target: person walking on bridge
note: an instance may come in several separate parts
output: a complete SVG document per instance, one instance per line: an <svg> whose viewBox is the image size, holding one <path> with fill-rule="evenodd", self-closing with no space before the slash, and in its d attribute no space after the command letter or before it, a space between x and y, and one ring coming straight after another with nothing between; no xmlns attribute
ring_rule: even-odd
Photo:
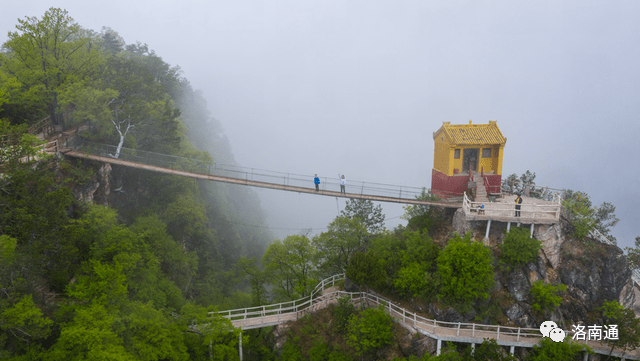
<svg viewBox="0 0 640 361"><path fill-rule="evenodd" d="M319 188L320 180L317 174L315 174L314 181L315 187L317 192L318 190L319 192Z"/></svg>
<svg viewBox="0 0 640 361"><path fill-rule="evenodd" d="M346 189L345 191L346 181L345 176L339 173L340 187L340 193L346 195Z"/></svg>
<svg viewBox="0 0 640 361"><path fill-rule="evenodd" d="M515 208L516 208L515 215L516 217L520 217L520 213L521 205L523 201L520 195L518 194L516 199L515 200L516 205Z"/></svg>

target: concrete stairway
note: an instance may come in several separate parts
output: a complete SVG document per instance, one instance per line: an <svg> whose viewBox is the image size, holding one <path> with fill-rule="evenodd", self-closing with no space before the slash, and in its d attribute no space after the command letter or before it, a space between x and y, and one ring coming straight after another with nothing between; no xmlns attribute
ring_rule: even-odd
<svg viewBox="0 0 640 361"><path fill-rule="evenodd" d="M484 184L484 181L480 173L474 173L473 176L473 181L475 182L476 186L476 194L475 201L478 202L488 202L488 198L486 188Z"/></svg>

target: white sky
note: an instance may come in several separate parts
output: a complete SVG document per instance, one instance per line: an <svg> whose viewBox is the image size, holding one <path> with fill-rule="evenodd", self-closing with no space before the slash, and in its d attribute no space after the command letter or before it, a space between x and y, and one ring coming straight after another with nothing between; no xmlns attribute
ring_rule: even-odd
<svg viewBox="0 0 640 361"><path fill-rule="evenodd" d="M115 0L106 2L61 0L55 3L37 0L4 3L0 16L0 43L4 43L20 17L41 16L51 6L63 8L83 27L99 31L105 25L118 32L127 43L144 42L170 65L179 65L194 87L203 91L213 116L223 125L237 160L242 166L332 177L341 171L350 179L402 185L429 187L433 157L433 134L445 120L457 124L495 120L507 138L502 176L531 170L537 174L536 184L586 191L597 205L607 200L615 205L620 222L612 231L621 246L631 246L640 232L638 211L640 154L638 115L640 111L640 1L541 1L526 3L507 1L476 2L426 1L215 1ZM336 201L331 198L258 189L272 228L323 228L336 216ZM384 206L388 219L403 214L399 205ZM274 231L278 238L294 232ZM400 223L397 218L386 223L390 227Z"/></svg>

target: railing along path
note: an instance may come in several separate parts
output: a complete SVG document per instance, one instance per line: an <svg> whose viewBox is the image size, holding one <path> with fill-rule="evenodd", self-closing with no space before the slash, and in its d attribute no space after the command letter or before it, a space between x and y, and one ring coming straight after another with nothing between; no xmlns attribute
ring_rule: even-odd
<svg viewBox="0 0 640 361"><path fill-rule="evenodd" d="M519 217L515 217L515 203L495 202L473 202L465 193L463 197L463 202L462 207L468 218L475 220L488 220L490 219L499 221L510 222L533 223L538 224L542 223L546 224L557 223L559 220L561 212L561 199L559 194L555 196L552 201L544 201L531 198L526 199L539 203L527 204L522 204ZM484 209L479 209L482 204Z"/></svg>
<svg viewBox="0 0 640 361"><path fill-rule="evenodd" d="M530 348L539 343L543 336L538 328L527 328L457 322L445 322L426 318L397 305L385 298L368 292L355 292L335 291L319 294L324 288L334 286L336 281L345 279L344 273L322 280L309 296L297 300L275 304L216 312L212 312L230 320L233 326L244 330L272 326L296 320L305 315L325 308L336 303L339 298L348 297L352 303L371 308L381 305L390 316L406 328L414 330L437 340L477 344L482 343L485 338L494 339L500 346L525 347ZM596 353L608 355L610 348L601 342L593 341L578 341L591 347ZM624 354L626 359L640 360L640 351L636 350L630 353ZM612 354L619 357L623 354L617 351ZM567 334L572 337L573 332L569 330Z"/></svg>

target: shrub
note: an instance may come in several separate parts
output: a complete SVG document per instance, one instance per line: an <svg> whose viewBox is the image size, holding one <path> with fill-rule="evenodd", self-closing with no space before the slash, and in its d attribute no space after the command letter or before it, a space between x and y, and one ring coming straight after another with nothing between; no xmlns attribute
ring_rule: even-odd
<svg viewBox="0 0 640 361"><path fill-rule="evenodd" d="M349 319L347 344L351 347L353 347L358 355L371 355L388 344L393 340L392 323L391 317L385 313L382 305L377 308L368 309L361 312L360 317L353 315Z"/></svg>
<svg viewBox="0 0 640 361"><path fill-rule="evenodd" d="M380 258L372 251L364 252L358 251L353 254L346 268L346 277L350 279L355 283L359 285L366 285L375 287L379 285L383 285L386 277L386 274Z"/></svg>
<svg viewBox="0 0 640 361"><path fill-rule="evenodd" d="M333 320L335 329L338 333L343 333L347 328L349 320L355 309L351 302L349 297L345 296L339 298L337 303L332 309Z"/></svg>
<svg viewBox="0 0 640 361"><path fill-rule="evenodd" d="M512 228L506 235L502 244L498 246L501 251L501 255L500 260L505 263L518 267L523 265L536 259L541 248L542 243L534 238L530 238L530 232L525 228L518 228Z"/></svg>
<svg viewBox="0 0 640 361"><path fill-rule="evenodd" d="M561 304L562 298L560 294L567 290L567 286L562 284L557 285L547 284L540 280L533 283L530 290L532 297L533 295L534 302L531 308L540 312L551 311Z"/></svg>
<svg viewBox="0 0 640 361"><path fill-rule="evenodd" d="M441 283L439 295L453 302L467 305L479 298L487 298L494 281L494 273L492 262L491 251L479 242L471 241L469 232L463 240L457 233L454 237L440 254L437 259L438 273Z"/></svg>
<svg viewBox="0 0 640 361"><path fill-rule="evenodd" d="M580 353L585 350L592 354L593 352L589 347L583 344L575 342L566 338L564 342L555 342L546 337L541 339L539 345L535 345L531 354L527 357L527 361L545 361L568 360L575 360Z"/></svg>

